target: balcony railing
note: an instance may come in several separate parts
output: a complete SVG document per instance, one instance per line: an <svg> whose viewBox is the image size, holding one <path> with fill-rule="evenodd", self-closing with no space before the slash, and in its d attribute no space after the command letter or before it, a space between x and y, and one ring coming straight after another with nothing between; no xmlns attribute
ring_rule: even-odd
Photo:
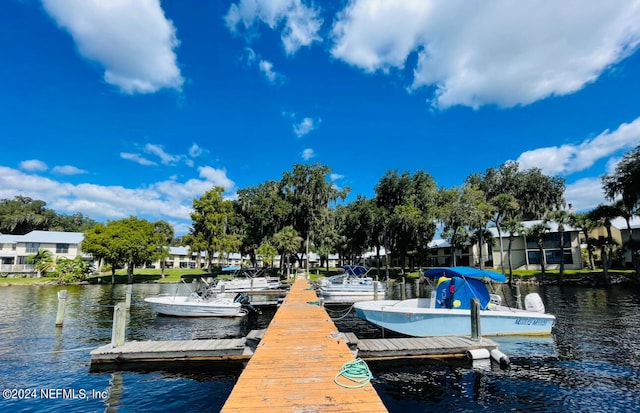
<svg viewBox="0 0 640 413"><path fill-rule="evenodd" d="M35 272L35 266L32 264L0 264L0 273L14 273Z"/></svg>

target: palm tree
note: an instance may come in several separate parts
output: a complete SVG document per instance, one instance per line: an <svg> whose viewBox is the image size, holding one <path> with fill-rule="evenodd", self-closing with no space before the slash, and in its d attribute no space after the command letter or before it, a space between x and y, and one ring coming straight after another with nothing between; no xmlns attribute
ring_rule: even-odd
<svg viewBox="0 0 640 413"><path fill-rule="evenodd" d="M507 254L508 263L509 271L509 280L508 282L510 286L513 280L512 259L511 260L512 243L516 235L524 233L524 226L519 220L515 219L511 219L504 222L504 227L509 235L509 240Z"/></svg>
<svg viewBox="0 0 640 413"><path fill-rule="evenodd" d="M611 221L621 215L618 209L611 205L601 204L589 213L590 218L597 223L604 226L607 232L607 238L604 240L599 240L597 243L601 250L603 270L602 278L602 282L606 285L610 284L610 280L608 271L612 263L612 253L616 245L612 236L611 225Z"/></svg>
<svg viewBox="0 0 640 413"><path fill-rule="evenodd" d="M560 262L559 283L563 284L564 272L565 268L564 249L564 241L565 225L569 225L571 221L570 215L567 211L563 210L556 210L547 214L547 219L546 217L545 222L554 222L557 224L558 228L560 248Z"/></svg>
<svg viewBox="0 0 640 413"><path fill-rule="evenodd" d="M545 276L546 258L544 248L544 236L549 232L549 227L544 223L540 223L532 226L524 231L525 236L531 238L535 238L539 251L539 256L541 272L541 277L544 282Z"/></svg>
<svg viewBox="0 0 640 413"><path fill-rule="evenodd" d="M291 226L287 226L273 236L274 246L277 248L281 255L281 268L284 266L282 265L284 256L287 256L287 272L291 264L289 259L290 255L296 253L304 239L298 235L298 232ZM289 276L288 272L287 277Z"/></svg>
<svg viewBox="0 0 640 413"><path fill-rule="evenodd" d="M498 238L500 250L500 255L501 259L500 264L502 273L505 274L504 263L504 255L501 229L501 225L505 220L510 218L517 213L519 206L513 195L507 194L501 194L491 199L490 203L495 207L495 213L493 217L493 222L495 223L498 234Z"/></svg>
<svg viewBox="0 0 640 413"><path fill-rule="evenodd" d="M570 224L575 227L582 231L587 247L587 251L589 260L588 264L591 270L595 270L595 266L593 254L593 244L592 240L589 235L591 231L598 227L597 223L591 219L589 214L585 213L577 213L570 216Z"/></svg>
<svg viewBox="0 0 640 413"><path fill-rule="evenodd" d="M48 250L43 249L39 249L35 255L29 257L28 261L34 264L37 274L38 278L56 268L56 264L53 258L53 254Z"/></svg>

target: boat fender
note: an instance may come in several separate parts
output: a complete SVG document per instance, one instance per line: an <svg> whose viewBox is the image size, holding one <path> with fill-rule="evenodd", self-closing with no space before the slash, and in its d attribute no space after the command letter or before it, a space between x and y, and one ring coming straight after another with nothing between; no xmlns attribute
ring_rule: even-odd
<svg viewBox="0 0 640 413"><path fill-rule="evenodd" d="M545 307L543 301L538 293L530 293L525 296L525 309L528 311L543 313L545 313Z"/></svg>
<svg viewBox="0 0 640 413"><path fill-rule="evenodd" d="M500 366L501 369L505 369L509 366L510 362L509 358L503 353L497 349L492 349L490 355L491 353L491 358L497 362Z"/></svg>
<svg viewBox="0 0 640 413"><path fill-rule="evenodd" d="M468 359L472 360L488 359L490 358L490 354L489 350L484 348L479 348L481 349L473 349L467 350L466 354Z"/></svg>

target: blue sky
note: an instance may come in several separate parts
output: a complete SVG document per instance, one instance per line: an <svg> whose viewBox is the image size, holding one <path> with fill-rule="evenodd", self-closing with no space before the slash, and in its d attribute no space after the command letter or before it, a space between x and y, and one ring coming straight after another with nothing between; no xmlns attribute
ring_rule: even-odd
<svg viewBox="0 0 640 413"><path fill-rule="evenodd" d="M604 202L599 178L612 170L623 154L640 143L640 2L564 1L552 2L385 0L320 1L294 0L183 1L175 0L4 0L0 26L0 199L22 195L46 201L48 207L66 215L80 212L100 221L135 215L152 220L164 219L175 225L177 234L188 231L192 201L217 184L225 188L225 195L232 199L238 189L281 178L296 163L320 163L332 167L334 185L351 188L350 201L359 194L372 198L377 181L389 170L429 172L441 187L460 186L468 175L517 160L522 168L539 167L545 173L567 179L566 201L582 211Z"/></svg>

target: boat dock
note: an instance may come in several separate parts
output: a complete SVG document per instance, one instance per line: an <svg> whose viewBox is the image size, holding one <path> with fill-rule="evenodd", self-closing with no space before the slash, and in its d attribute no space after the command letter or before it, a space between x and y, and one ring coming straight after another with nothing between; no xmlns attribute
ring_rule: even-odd
<svg viewBox="0 0 640 413"><path fill-rule="evenodd" d="M344 365L355 360L354 355L323 307L318 305L318 297L305 278L298 278L293 284L289 293L273 318L254 354L239 378L222 410L223 413L243 413L247 411L310 412L386 412L387 410L372 385L368 382L357 388L350 388L337 384L336 379Z"/></svg>
<svg viewBox="0 0 640 413"><path fill-rule="evenodd" d="M473 340L468 337L389 338L359 339L354 333L340 333L306 279L298 278L265 330L251 330L246 337L230 339L158 341L116 341L116 327L118 310L114 314L114 341L91 351L91 369L106 366L129 366L133 364L154 363L158 365L185 362L240 362L246 365L222 411L228 413L263 410L301 412L386 412L385 408L372 385L367 381L360 387L341 375L341 369L355 361L420 358L443 358L460 357L474 359L474 352L481 351L494 357L498 346L494 341L484 338Z"/></svg>

